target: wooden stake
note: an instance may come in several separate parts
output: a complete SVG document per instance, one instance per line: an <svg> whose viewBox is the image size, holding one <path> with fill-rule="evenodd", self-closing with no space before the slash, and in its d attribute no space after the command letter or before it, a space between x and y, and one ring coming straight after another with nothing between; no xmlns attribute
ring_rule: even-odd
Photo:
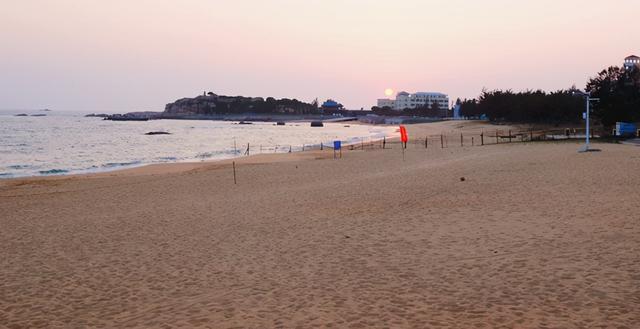
<svg viewBox="0 0 640 329"><path fill-rule="evenodd" d="M232 162L233 170L234 185L237 185L236 177L236 173L235 162L236 161Z"/></svg>

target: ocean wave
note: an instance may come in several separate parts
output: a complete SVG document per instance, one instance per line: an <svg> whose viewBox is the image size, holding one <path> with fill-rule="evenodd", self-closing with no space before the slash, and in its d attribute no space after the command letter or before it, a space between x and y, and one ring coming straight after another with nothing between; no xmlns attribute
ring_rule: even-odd
<svg viewBox="0 0 640 329"><path fill-rule="evenodd" d="M38 171L39 174L44 175L52 175L68 173L69 172L68 170L60 169L53 169L49 170L46 170Z"/></svg>
<svg viewBox="0 0 640 329"><path fill-rule="evenodd" d="M173 157L169 156L170 157L159 157L154 160L163 161L177 161L178 159L177 157Z"/></svg>
<svg viewBox="0 0 640 329"><path fill-rule="evenodd" d="M201 152L203 153L199 153L194 157L201 159L205 159L213 157L221 153L219 152Z"/></svg>
<svg viewBox="0 0 640 329"><path fill-rule="evenodd" d="M205 159L210 158L221 156L226 156L224 157L242 155L245 151L239 148L235 150L231 149L216 151L204 152L196 154L195 158L201 159Z"/></svg>
<svg viewBox="0 0 640 329"><path fill-rule="evenodd" d="M26 169L31 167L31 165L21 164L17 165L11 165L7 166L7 168L12 169L18 170L22 169Z"/></svg>
<svg viewBox="0 0 640 329"><path fill-rule="evenodd" d="M128 166L137 165L143 163L140 161L133 161L129 162L112 162L102 165L103 168L110 168L117 167Z"/></svg>

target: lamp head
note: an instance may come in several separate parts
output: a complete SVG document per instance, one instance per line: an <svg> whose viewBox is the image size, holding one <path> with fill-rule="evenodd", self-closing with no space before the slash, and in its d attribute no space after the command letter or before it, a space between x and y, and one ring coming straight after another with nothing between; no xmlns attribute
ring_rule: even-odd
<svg viewBox="0 0 640 329"><path fill-rule="evenodd" d="M574 90L573 92L572 90L572 95L575 96L579 96L586 97L590 96L590 93L586 93L579 90Z"/></svg>

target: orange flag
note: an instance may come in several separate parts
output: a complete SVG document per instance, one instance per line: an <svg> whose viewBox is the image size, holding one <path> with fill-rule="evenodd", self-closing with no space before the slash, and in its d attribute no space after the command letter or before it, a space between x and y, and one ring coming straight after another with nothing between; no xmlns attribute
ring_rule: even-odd
<svg viewBox="0 0 640 329"><path fill-rule="evenodd" d="M403 125L400 125L401 142L406 143L408 142L408 135L406 129Z"/></svg>

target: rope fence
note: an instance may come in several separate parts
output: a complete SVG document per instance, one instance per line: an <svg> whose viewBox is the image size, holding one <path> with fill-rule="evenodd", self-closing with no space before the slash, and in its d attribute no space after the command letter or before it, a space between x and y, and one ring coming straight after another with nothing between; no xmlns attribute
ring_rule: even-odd
<svg viewBox="0 0 640 329"><path fill-rule="evenodd" d="M440 149L456 147L475 147L489 145L543 141L583 140L586 136L584 128L564 128L562 129L499 129L463 132L447 132L418 136L410 136L404 148ZM333 150L333 142L319 142L315 144L291 145L256 145L248 143L234 145L232 152L236 156L246 156L259 154L299 152L321 150ZM400 138L382 138L363 137L359 138L353 138L348 141L343 141L342 148L353 151L357 150L361 151L394 148L401 144ZM591 130L590 138L597 139L603 136L608 136L603 131Z"/></svg>

